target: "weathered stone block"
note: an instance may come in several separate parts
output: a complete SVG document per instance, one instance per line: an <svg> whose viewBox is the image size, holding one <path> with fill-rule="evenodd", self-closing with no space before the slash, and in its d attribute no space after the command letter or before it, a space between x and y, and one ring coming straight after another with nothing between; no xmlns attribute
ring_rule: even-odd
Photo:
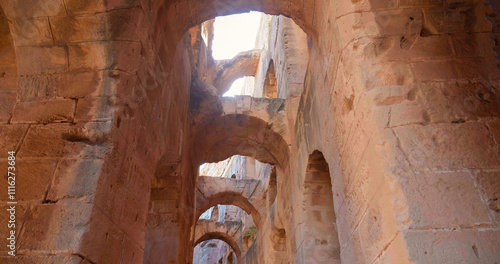
<svg viewBox="0 0 500 264"><path fill-rule="evenodd" d="M66 9L69 14L93 14L106 11L105 2L106 1L100 0L91 1L79 0L64 0Z"/></svg>
<svg viewBox="0 0 500 264"><path fill-rule="evenodd" d="M122 70L126 72L134 74L138 70L139 66L139 62L138 58L140 58L141 48L141 42L115 41L113 43L117 52L114 60L112 66L116 69Z"/></svg>
<svg viewBox="0 0 500 264"><path fill-rule="evenodd" d="M498 146L500 143L500 120L495 120L487 123L489 129L492 137L495 141Z"/></svg>
<svg viewBox="0 0 500 264"><path fill-rule="evenodd" d="M92 97L102 95L110 95L112 91L107 91L103 88L111 88L112 84L106 85L107 81L107 71L100 71L98 72L93 72L71 73L66 74L62 75L58 78L57 89L57 96L68 98L75 98Z"/></svg>
<svg viewBox="0 0 500 264"><path fill-rule="evenodd" d="M52 178L57 161L55 160L34 161L26 160L18 160L16 163L16 171L13 172L16 174L16 201L29 201L33 200L38 203L44 199L49 185L52 180ZM7 161L3 161L0 167L2 171L7 172ZM7 179L0 183L0 188L7 190ZM0 196L2 201L8 201L7 198L6 191L4 195Z"/></svg>
<svg viewBox="0 0 500 264"><path fill-rule="evenodd" d="M19 145L24 134L28 130L28 125L0 125L0 133L3 137L0 137L0 149L5 150L0 152L0 158L6 158L9 156L8 151L15 151Z"/></svg>
<svg viewBox="0 0 500 264"><path fill-rule="evenodd" d="M480 168L497 167L499 158L493 140L489 138L489 134L486 128L483 124L474 122L467 122L462 124L432 124L425 126L413 125L394 128L394 130L401 143L402 148L408 157L411 164L419 170L432 169L448 170L453 169Z"/></svg>
<svg viewBox="0 0 500 264"><path fill-rule="evenodd" d="M134 196L137 200L139 204L146 204L149 202L151 194L151 177L143 170L141 166L138 162L134 162L131 167L130 173L127 176L125 185L127 188ZM170 187L169 190L170 192Z"/></svg>
<svg viewBox="0 0 500 264"><path fill-rule="evenodd" d="M58 81L58 77L55 75L22 75L24 76L19 76L18 81L19 96L21 101L29 101L40 98L54 98L56 94L56 90L59 86Z"/></svg>
<svg viewBox="0 0 500 264"><path fill-rule="evenodd" d="M9 93L0 93L0 123L7 123L12 116L12 113L17 100L17 96L15 92L11 92Z"/></svg>
<svg viewBox="0 0 500 264"><path fill-rule="evenodd" d="M105 13L95 14L91 16L87 15L81 16L58 16L50 18L50 23L55 42L65 43L78 42L83 42L103 40L107 38L107 29L106 27L107 17Z"/></svg>
<svg viewBox="0 0 500 264"><path fill-rule="evenodd" d="M108 121L113 120L115 111L114 102L113 98L107 97L97 97L93 98L85 98L78 100L75 119L77 122L86 121Z"/></svg>
<svg viewBox="0 0 500 264"><path fill-rule="evenodd" d="M476 262L485 263L493 263L500 258L500 254L498 250L498 246L497 239L500 234L498 230L490 229L478 229L477 228L462 230L438 230L434 231L428 230L419 230L403 231L403 235L406 242L409 255L412 261L428 263L432 263L439 262L444 264L461 263L472 263ZM454 252L458 254L448 254Z"/></svg>
<svg viewBox="0 0 500 264"><path fill-rule="evenodd" d="M101 210L97 209L92 211L90 221L88 225L89 232L85 235L85 238L82 242L81 250L85 256L95 263L105 263L114 262L121 258L123 247L123 240L125 236L122 230L121 230L114 224L110 220ZM104 251L100 249L105 248L107 249Z"/></svg>
<svg viewBox="0 0 500 264"><path fill-rule="evenodd" d="M486 196L487 201L486 202L489 208L494 211L497 215L497 219L500 219L500 172L496 171L483 171L476 173L476 176L480 189Z"/></svg>
<svg viewBox="0 0 500 264"><path fill-rule="evenodd" d="M450 107L457 119L466 120L473 120L484 117L491 117L496 118L500 117L500 105L499 107L500 98L491 91L491 85L486 83L478 82L453 82L451 83L445 83L442 85L444 94Z"/></svg>
<svg viewBox="0 0 500 264"><path fill-rule="evenodd" d="M37 18L25 18L13 19L11 23L12 36L16 45L29 45L33 46L38 45L50 45L54 43L54 40L52 36L49 22L48 18L44 17Z"/></svg>
<svg viewBox="0 0 500 264"><path fill-rule="evenodd" d="M21 46L17 48L18 72L21 75L30 75L45 74L66 72L68 69L68 64L66 51L64 47L56 46L32 47L34 46Z"/></svg>
<svg viewBox="0 0 500 264"><path fill-rule="evenodd" d="M393 216L394 212L391 207L383 206L385 205L392 204L393 195L388 184L384 184L379 190L371 201L366 211L362 217L356 231L363 242L364 251L364 255L366 262L372 262L384 251L388 243L390 243L398 233L398 228Z"/></svg>
<svg viewBox="0 0 500 264"><path fill-rule="evenodd" d="M452 6L448 7L445 11L442 27L444 33L451 33L474 32L482 32L491 31L491 26L490 22L485 19L486 12L486 6L482 5L474 6L465 5L467 6Z"/></svg>
<svg viewBox="0 0 500 264"><path fill-rule="evenodd" d="M125 40L136 41L140 39L139 35L145 34L143 32L139 32L141 27L138 27L139 22L144 15L141 8L132 8L130 9L119 9L108 13L108 19L107 19L109 31L109 35L111 39L116 40Z"/></svg>
<svg viewBox="0 0 500 264"><path fill-rule="evenodd" d="M87 42L68 46L69 66L69 71L95 70L99 70L106 69L110 66L112 59L107 51L108 51L110 43L105 42Z"/></svg>
<svg viewBox="0 0 500 264"><path fill-rule="evenodd" d="M408 38L407 42L403 41L400 36L390 38L380 43L376 48L376 53L385 58L392 60L402 60L447 59L455 58L449 42L449 36L445 35L438 35L434 36L425 37L417 36L412 39Z"/></svg>
<svg viewBox="0 0 500 264"><path fill-rule="evenodd" d="M411 262L411 260L408 255L404 239L402 233L398 233L394 239L387 245L387 249L384 252L377 260L375 263L379 264L388 263L407 262Z"/></svg>
<svg viewBox="0 0 500 264"><path fill-rule="evenodd" d="M123 201L123 206L119 224L118 225L124 232L124 233L134 241L140 241L144 239L145 235L145 228L146 218L148 209L147 198L146 202L142 201L138 201L134 196L127 192L125 198Z"/></svg>
<svg viewBox="0 0 500 264"><path fill-rule="evenodd" d="M450 39L452 39L453 47L458 57L481 57L494 56L494 53L491 48L495 46L494 42L491 38L491 34L487 33L477 33L475 34L469 33L467 34L459 34L455 35Z"/></svg>
<svg viewBox="0 0 500 264"><path fill-rule="evenodd" d="M47 200L56 201L69 197L74 198L85 197L89 197L94 195L96 191L99 178L101 171L102 171L103 161L98 159L82 159L78 160L65 160L58 163L57 169L54 174L54 179L47 193Z"/></svg>
<svg viewBox="0 0 500 264"><path fill-rule="evenodd" d="M49 124L47 125L35 125L31 127L22 146L18 154L21 157L68 157L80 154L84 156L94 156L96 153L94 148L98 149L100 147L94 146L90 146L87 144L89 139L85 138L85 136L79 133L73 126L66 124ZM89 151L85 153L79 153L84 149Z"/></svg>
<svg viewBox="0 0 500 264"><path fill-rule="evenodd" d="M6 64L8 65L4 65L0 66L0 91L4 92L9 91L16 91L17 85L17 69L15 65L13 64ZM1 61L4 58L0 58Z"/></svg>
<svg viewBox="0 0 500 264"><path fill-rule="evenodd" d="M419 101L405 101L403 103L391 106L390 127L403 126L413 124L427 124L430 120L428 113L423 105L423 102Z"/></svg>
<svg viewBox="0 0 500 264"><path fill-rule="evenodd" d="M391 36L398 35L402 36L410 33L419 33L417 29L421 28L423 21L423 14L420 9L412 8L407 9L385 10L379 10L373 11L373 17L366 15L364 16L365 22L363 26L369 27L370 23L376 22L377 31L378 31L376 35L381 36ZM371 32L369 30L365 29L367 32Z"/></svg>
<svg viewBox="0 0 500 264"><path fill-rule="evenodd" d="M116 225L119 223L123 206L123 202L127 191L122 182L121 182L112 174L108 173L104 173L99 177L99 181L97 187L95 204L102 212L108 218Z"/></svg>
<svg viewBox="0 0 500 264"><path fill-rule="evenodd" d="M133 263L143 263L144 250L138 245L143 241L136 241L128 237L125 237L123 243L123 249L121 259L123 260L127 260L124 262Z"/></svg>
<svg viewBox="0 0 500 264"><path fill-rule="evenodd" d="M32 205L26 215L23 227L24 231L19 238L19 250L54 250L76 252L80 249L81 242L88 227L87 226L93 206L84 202L71 200L64 203L56 204L46 204Z"/></svg>
<svg viewBox="0 0 500 264"><path fill-rule="evenodd" d="M50 0L46 1L28 0L14 1L2 0L1 3L3 9L5 13L8 18L24 18L41 17L54 16L62 14L66 12L64 5L63 0Z"/></svg>
<svg viewBox="0 0 500 264"><path fill-rule="evenodd" d="M478 79L490 81L493 80L498 79L500 75L497 66L497 59L493 56L489 57L464 58L459 60L453 63L456 72L461 78L466 79Z"/></svg>
<svg viewBox="0 0 500 264"><path fill-rule="evenodd" d="M0 65L5 66L15 66L16 62L16 57L15 48L10 38L8 38L3 40L2 48L2 52L0 52ZM6 25L5 24L4 29Z"/></svg>
<svg viewBox="0 0 500 264"><path fill-rule="evenodd" d="M446 89L447 85L442 83L430 83L426 84L417 84L415 88L411 90L408 94L408 100L414 100L419 101L423 104L425 108L424 114L425 120L432 123L451 122L456 121L455 116L452 109L451 102L447 98L448 92L447 94Z"/></svg>
<svg viewBox="0 0 500 264"><path fill-rule="evenodd" d="M410 64L405 62L393 62L385 64L382 68L375 65L370 65L362 66L361 71L362 80L365 84L365 88L369 90L370 89L381 86L402 85L406 85L414 83L414 78Z"/></svg>
<svg viewBox="0 0 500 264"><path fill-rule="evenodd" d="M404 183L403 189L409 206L408 211L412 220L411 226L415 228L439 228L457 226L467 226L490 221L486 204L482 200L479 191L474 185L473 177L468 173L429 173L416 174L413 178L409 178L407 183ZM462 202L457 203L458 199Z"/></svg>
<svg viewBox="0 0 500 264"><path fill-rule="evenodd" d="M433 81L453 79L457 78L457 75L455 71L451 62L447 61L423 61L421 62L416 62L412 63L413 71L415 75L415 79L423 82L428 81Z"/></svg>
<svg viewBox="0 0 500 264"><path fill-rule="evenodd" d="M54 99L52 100L35 101L27 102L21 102L16 105L13 115L12 119L12 123L52 123L67 122L72 120L75 109L75 101L71 100L66 100Z"/></svg>

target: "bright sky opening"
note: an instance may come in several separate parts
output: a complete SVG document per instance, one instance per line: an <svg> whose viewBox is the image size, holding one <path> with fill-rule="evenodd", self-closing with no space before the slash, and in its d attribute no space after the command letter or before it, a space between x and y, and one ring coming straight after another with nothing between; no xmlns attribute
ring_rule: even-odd
<svg viewBox="0 0 500 264"><path fill-rule="evenodd" d="M258 12L248 12L250 13L245 13L227 16L217 17L214 22L214 37L212 45L212 54L214 59L217 60L231 59L239 53L243 51L251 50L255 48L255 43L258 29L262 13ZM228 92L223 95L226 96L240 95L243 87L244 79L242 78L235 81Z"/></svg>
<svg viewBox="0 0 500 264"><path fill-rule="evenodd" d="M233 97L236 95L242 95L243 86L244 86L245 77L241 78L240 78L234 81L230 88L227 92L223 94L223 97Z"/></svg>

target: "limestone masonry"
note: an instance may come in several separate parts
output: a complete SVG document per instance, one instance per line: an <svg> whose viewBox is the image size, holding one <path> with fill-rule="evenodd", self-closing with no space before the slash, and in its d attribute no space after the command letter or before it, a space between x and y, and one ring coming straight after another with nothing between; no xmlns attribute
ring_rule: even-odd
<svg viewBox="0 0 500 264"><path fill-rule="evenodd" d="M500 264L500 0L69 0L0 0L0 174L0 263L67 264L162 263L327 264L454 264L463 263ZM241 53L229 60L213 60L214 17L250 11L262 12L255 49ZM245 85L245 96L221 97L237 78L253 75L254 79Z"/></svg>

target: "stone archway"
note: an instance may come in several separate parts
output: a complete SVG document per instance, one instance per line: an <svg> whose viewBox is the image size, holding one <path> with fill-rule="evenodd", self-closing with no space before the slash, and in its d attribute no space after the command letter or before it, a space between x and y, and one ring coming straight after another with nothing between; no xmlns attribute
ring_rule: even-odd
<svg viewBox="0 0 500 264"><path fill-rule="evenodd" d="M295 0L285 2L273 0L260 1L256 0L247 1L241 0L236 1L220 0L205 2L199 0L191 1L184 0L171 3L162 3L158 8L159 12L166 17L170 17L170 20L165 19L158 21L160 28L172 21L178 21L178 28L171 28L172 33L182 34L190 28L203 22L214 18L220 16L242 13L252 11L259 11L267 14L276 15L281 15L292 18L310 37L315 35L315 19L314 13L323 10L320 6L327 2L322 0L306 1L306 2Z"/></svg>
<svg viewBox="0 0 500 264"><path fill-rule="evenodd" d="M255 76L258 66L260 58L260 50L252 50L250 51L242 52L236 55L234 58L226 60L216 61L213 68L215 72L214 74L214 80L211 81L212 85L217 89L219 95L221 95L228 91L233 82L237 79L242 77L249 76Z"/></svg>
<svg viewBox="0 0 500 264"><path fill-rule="evenodd" d="M241 259L241 250L236 242L233 237L228 234L224 232L208 232L210 233L206 233L196 240L194 244L194 247L200 243L204 241L214 239L218 239L223 241L227 243L233 250L236 255L237 259L237 263L240 263Z"/></svg>
<svg viewBox="0 0 500 264"><path fill-rule="evenodd" d="M239 248L238 241L240 241L243 235L241 228L243 223L236 221L231 221L217 222L213 220L209 220L199 219L195 227L195 232L193 240L193 248L197 246L200 243L205 240L211 239L213 238L204 239L204 238L213 236L213 234L225 234L228 240L236 244L231 244L225 241L227 243L233 248L233 246L237 246L241 254L241 248Z"/></svg>
<svg viewBox="0 0 500 264"><path fill-rule="evenodd" d="M200 140L193 146L197 146L194 152L199 163L206 162L213 162L223 160L233 155L238 155L251 156L262 162L266 163L275 164L282 168L286 168L288 164L288 145L281 135L274 131L274 128L262 119L244 114L236 114L228 113L227 115L216 118L209 123L196 127L195 138ZM281 127L275 126L279 129Z"/></svg>
<svg viewBox="0 0 500 264"><path fill-rule="evenodd" d="M331 263L340 264L340 245L338 235L334 208L332 186L332 180L330 176L329 167L322 153L316 150L309 157L305 173L304 189L303 194L302 214L303 222L301 226L301 237L304 239L300 242L301 246L296 260L302 263Z"/></svg>
<svg viewBox="0 0 500 264"><path fill-rule="evenodd" d="M219 204L222 205L234 205L239 207L245 211L248 214L252 216L254 222L258 229L261 225L261 216L258 210L245 196L240 193L230 192L224 192L220 193L216 193L212 195L201 200L201 201L196 208L196 220L206 211L210 208Z"/></svg>

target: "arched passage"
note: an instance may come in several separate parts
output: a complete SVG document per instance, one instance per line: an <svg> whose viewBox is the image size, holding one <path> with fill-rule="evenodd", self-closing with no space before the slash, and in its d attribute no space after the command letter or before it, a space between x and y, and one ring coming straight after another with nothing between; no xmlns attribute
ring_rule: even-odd
<svg viewBox="0 0 500 264"><path fill-rule="evenodd" d="M160 159L157 164L154 176L151 181L151 188L146 223L145 234L144 263L157 263L168 262L168 258L175 255L178 248L177 242L179 233L181 233L178 221L180 199L182 194L180 185L181 181L181 170L180 166L182 159L177 153L167 152Z"/></svg>
<svg viewBox="0 0 500 264"><path fill-rule="evenodd" d="M302 234L303 238L301 252L298 257L305 263L335 263L340 264L340 246L336 223L336 218L334 209L331 179L328 165L322 153L316 150L309 157L305 175L303 198L303 221Z"/></svg>
<svg viewBox="0 0 500 264"><path fill-rule="evenodd" d="M315 28L313 24L315 19L314 12L319 12L326 11L321 6L325 4L323 0L303 1L298 0L286 1L267 0L263 1L257 0L251 0L247 1L243 0L232 1L228 0L222 0L204 1L200 0L190 1L185 0L174 2L162 2L158 9L158 13L171 18L171 20L161 19L157 21L161 27L165 26L168 22L175 21L178 27L171 29L178 34L182 34L192 27L199 24L216 17L253 11L257 11L272 15L281 15L292 18L308 35L314 36Z"/></svg>
<svg viewBox="0 0 500 264"><path fill-rule="evenodd" d="M241 257L241 250L238 245L234 238L229 235L229 234L221 232L210 232L212 233L207 233L205 234L196 241L195 240L194 247L195 247L202 242L213 239L218 239L223 241L227 243L233 250L236 255L236 257L238 261L236 262L240 263Z"/></svg>
<svg viewBox="0 0 500 264"><path fill-rule="evenodd" d="M288 164L288 146L285 140L266 122L259 118L241 114L229 114L218 118L201 127L198 127L194 138L198 140L194 145L195 149L194 152L199 163L220 161L234 155L250 156L264 163L276 164L282 168L286 168Z"/></svg>
<svg viewBox="0 0 500 264"><path fill-rule="evenodd" d="M239 207L244 210L247 214L251 215L255 224L259 229L261 225L261 217L259 212L251 202L245 197L241 193L229 192L224 192L222 193L218 193L206 198L201 204L197 206L196 211L195 219L197 219L206 211L210 208L219 204L222 205L234 205Z"/></svg>

